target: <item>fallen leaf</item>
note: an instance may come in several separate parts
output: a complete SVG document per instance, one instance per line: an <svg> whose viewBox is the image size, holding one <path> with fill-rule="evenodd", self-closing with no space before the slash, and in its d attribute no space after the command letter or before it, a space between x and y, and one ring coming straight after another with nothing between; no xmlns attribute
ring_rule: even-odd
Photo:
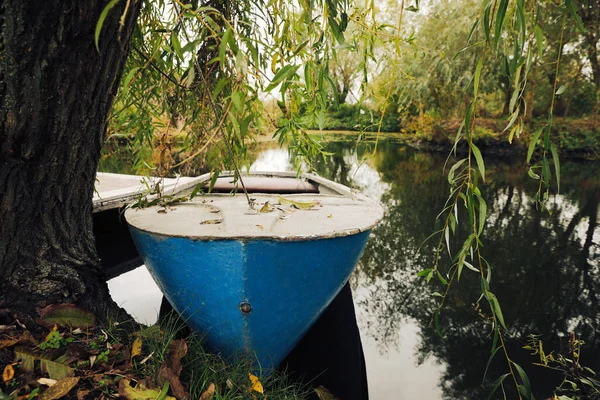
<svg viewBox="0 0 600 400"><path fill-rule="evenodd" d="M13 379L14 377L14 370L13 366L9 364L4 368L2 376L3 378L4 383L6 383Z"/></svg>
<svg viewBox="0 0 600 400"><path fill-rule="evenodd" d="M319 400L337 400L337 398L328 390L324 387L323 386L319 386L314 389L314 390Z"/></svg>
<svg viewBox="0 0 600 400"><path fill-rule="evenodd" d="M131 359L133 359L133 357L140 355L142 350L142 345L143 343L141 337L137 337L134 341L132 346L131 353Z"/></svg>
<svg viewBox="0 0 600 400"><path fill-rule="evenodd" d="M54 385L50 387L41 394L39 398L41 400L54 400L59 399L67 395L71 389L75 387L79 381L81 377L67 377L60 380Z"/></svg>
<svg viewBox="0 0 600 400"><path fill-rule="evenodd" d="M33 373L35 364L35 355L28 352L22 349L16 349L15 351L16 361L22 361L21 368L23 372L29 373Z"/></svg>
<svg viewBox="0 0 600 400"><path fill-rule="evenodd" d="M67 365L54 361L40 357L40 367L42 372L47 374L52 379L61 380L67 377L74 377L74 370Z"/></svg>
<svg viewBox="0 0 600 400"><path fill-rule="evenodd" d="M261 213L265 213L273 211L272 210L270 206L268 201L264 203L264 204L261 208L259 212Z"/></svg>
<svg viewBox="0 0 600 400"><path fill-rule="evenodd" d="M97 355L92 355L89 357L90 365L90 369L94 365L97 358Z"/></svg>
<svg viewBox="0 0 600 400"><path fill-rule="evenodd" d="M52 386L53 386L58 382L57 380L48 378L41 378L36 381L41 385Z"/></svg>
<svg viewBox="0 0 600 400"><path fill-rule="evenodd" d="M130 386L130 379L122 378L119 383L119 397L129 400L154 400L160 398L166 400L176 400L176 398L171 396L165 396L161 397L163 391L156 389L149 389L144 386L146 385L138 384L135 388Z"/></svg>
<svg viewBox="0 0 600 400"><path fill-rule="evenodd" d="M173 393L178 400L185 400L189 399L189 395L179 378L182 368L181 360L187 353L187 343L182 339L178 339L176 340L172 340L169 344L169 351L165 360L162 364L159 369L157 380L159 385L169 384Z"/></svg>
<svg viewBox="0 0 600 400"><path fill-rule="evenodd" d="M39 324L48 328L56 324L63 326L74 328L88 328L96 325L96 319L93 313L82 309L72 304L54 304L43 308L40 312L40 318L35 321Z"/></svg>
<svg viewBox="0 0 600 400"><path fill-rule="evenodd" d="M227 379L226 382L227 387L231 390L232 388L233 390L233 386L234 386L232 381L229 379Z"/></svg>
<svg viewBox="0 0 600 400"><path fill-rule="evenodd" d="M329 217L327 218L333 218L333 215L331 214L327 216Z"/></svg>
<svg viewBox="0 0 600 400"><path fill-rule="evenodd" d="M78 390L77 395L77 399L80 400L84 400L86 397L90 392L90 390L86 390L80 389L82 390Z"/></svg>
<svg viewBox="0 0 600 400"><path fill-rule="evenodd" d="M200 221L202 222L198 223L202 225L207 224L218 224L222 223L222 220L218 219L213 219L211 220Z"/></svg>
<svg viewBox="0 0 600 400"><path fill-rule="evenodd" d="M299 209L305 209L303 210L311 209L319 204L319 202L315 201L301 202L282 197L283 196L278 196L278 200L280 205L284 205L291 206L295 207Z"/></svg>
<svg viewBox="0 0 600 400"><path fill-rule="evenodd" d="M210 400L214 397L215 391L215 385L214 383L210 383L210 384L206 391L203 392L199 400Z"/></svg>
<svg viewBox="0 0 600 400"><path fill-rule="evenodd" d="M249 373L249 378L251 382L252 386L251 385L251 390L253 390L259 393L264 394L264 390L262 384L257 376L253 375L254 374Z"/></svg>
<svg viewBox="0 0 600 400"><path fill-rule="evenodd" d="M262 225L260 224L255 225L261 230L263 230L264 229Z"/></svg>

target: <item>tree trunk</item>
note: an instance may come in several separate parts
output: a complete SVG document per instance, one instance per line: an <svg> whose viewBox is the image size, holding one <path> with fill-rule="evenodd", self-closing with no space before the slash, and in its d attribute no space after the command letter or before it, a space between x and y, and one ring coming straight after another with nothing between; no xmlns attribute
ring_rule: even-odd
<svg viewBox="0 0 600 400"><path fill-rule="evenodd" d="M0 317L34 318L41 307L54 303L76 303L104 317L109 310L118 310L109 295L96 252L92 230L92 200L96 171L106 127L107 117L117 90L141 2L137 0L119 2L108 14L101 31L98 52L94 43L94 33L99 16L108 2L100 0L49 0L41 2L32 0L3 0L0 4ZM128 3L123 26L118 25Z"/></svg>

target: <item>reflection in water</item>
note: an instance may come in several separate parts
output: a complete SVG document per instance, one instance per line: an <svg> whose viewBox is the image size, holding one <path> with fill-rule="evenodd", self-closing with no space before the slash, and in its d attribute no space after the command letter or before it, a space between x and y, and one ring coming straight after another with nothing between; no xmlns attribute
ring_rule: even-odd
<svg viewBox="0 0 600 400"><path fill-rule="evenodd" d="M490 214L484 236L484 255L493 267L493 288L503 307L505 319L509 322L511 339L507 344L513 360L527 369L537 395L546 399L559 382L554 374L531 364L537 360L522 349L529 334L540 334L546 350L564 351L569 331L575 331L586 343L581 360L593 369L600 367L600 335L595 334L600 325L600 229L598 225L598 211L600 203L600 166L565 162L560 195L555 197L550 214L537 210L532 200L536 189L518 162L513 163L488 161L488 180L484 193ZM465 274L448 302L441 319L442 339L430 327L432 307L437 303L429 293L442 288L428 287L415 275L418 271L434 264L436 241L428 241L417 251L429 234L436 230L436 215L443 207L448 194L448 186L442 173L445 157L435 154L422 153L403 146L386 142L368 162L379 174L388 189L380 198L387 207L386 219L373 232L355 276L354 284L358 287L363 332L376 341L382 353L398 347L407 319L418 321L420 341L417 348L420 362L433 357L445 366L438 384L446 399L488 398L489 383L481 384L491 345L490 329L472 308L480 293L479 281L474 274ZM320 165L319 172L326 176L334 176L340 172L339 160L330 160ZM488 373L492 381L506 371L506 362L499 356L491 365ZM360 187L361 183L347 174L348 183ZM364 188L367 192L374 182L370 181ZM445 255L448 266L451 259Z"/></svg>
<svg viewBox="0 0 600 400"><path fill-rule="evenodd" d="M506 361L499 356L491 363L487 382L481 383L491 347L490 328L471 307L480 295L480 284L475 274L466 271L448 301L440 320L443 337L439 337L430 326L431 311L437 303L431 292L442 289L434 283L428 286L416 273L433 265L436 241L423 242L437 228L436 217L447 199L448 185L443 175L444 155L425 153L391 142L380 142L377 152L358 167L358 161L370 154L369 144L356 145L351 142L330 142L325 149L335 154L314 164L318 173L338 182L361 189L368 195L381 201L386 208L386 217L373 233L352 281L357 303L357 312L364 343L372 399L484 399L488 398L490 381L506 372ZM591 163L562 162L561 194L552 199L551 214L537 210L532 200L536 188L522 167L522 159L514 162L487 160L488 180L483 194L488 205L489 216L484 234L484 255L493 268L492 289L500 300L511 338L507 343L512 359L527 370L537 398L549 398L560 377L531 364L537 360L522 348L529 334L540 334L546 351L566 351L569 332L573 331L585 341L581 362L593 369L600 370L600 307L600 230L598 223L600 200L600 165ZM296 170L296 163L285 149L260 147L253 152L255 160L250 170ZM459 246L460 238L452 239L454 248ZM450 258L444 253L444 263L450 265ZM458 228L466 229L462 217Z"/></svg>

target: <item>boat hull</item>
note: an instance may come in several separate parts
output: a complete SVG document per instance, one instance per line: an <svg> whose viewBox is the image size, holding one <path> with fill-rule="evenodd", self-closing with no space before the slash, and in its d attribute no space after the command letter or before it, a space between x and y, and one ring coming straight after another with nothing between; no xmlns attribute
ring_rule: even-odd
<svg viewBox="0 0 600 400"><path fill-rule="evenodd" d="M169 301L193 329L204 335L209 343L227 357L243 355L255 358L262 369L275 368L291 350L326 308L347 281L362 253L369 235L369 230L341 237L294 241L262 239L201 240L150 233L130 226L133 239L148 269Z"/></svg>

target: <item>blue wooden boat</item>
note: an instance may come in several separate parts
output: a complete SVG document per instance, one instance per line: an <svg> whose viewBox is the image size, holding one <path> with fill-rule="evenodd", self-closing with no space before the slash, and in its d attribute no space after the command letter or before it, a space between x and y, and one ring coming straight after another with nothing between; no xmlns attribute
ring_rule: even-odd
<svg viewBox="0 0 600 400"><path fill-rule="evenodd" d="M231 194L234 187L231 174L223 174L217 179L212 192L166 210L153 207L142 209L129 209L125 214L135 243L147 267L168 300L192 328L204 334L209 343L226 356L249 355L257 360L260 368L275 368L297 343L348 280L366 244L370 231L383 217L383 209L361 193L315 175L305 174L298 178L294 173L256 173L242 178L254 204L250 207L243 193ZM197 178L201 182L210 180L210 175Z"/></svg>

